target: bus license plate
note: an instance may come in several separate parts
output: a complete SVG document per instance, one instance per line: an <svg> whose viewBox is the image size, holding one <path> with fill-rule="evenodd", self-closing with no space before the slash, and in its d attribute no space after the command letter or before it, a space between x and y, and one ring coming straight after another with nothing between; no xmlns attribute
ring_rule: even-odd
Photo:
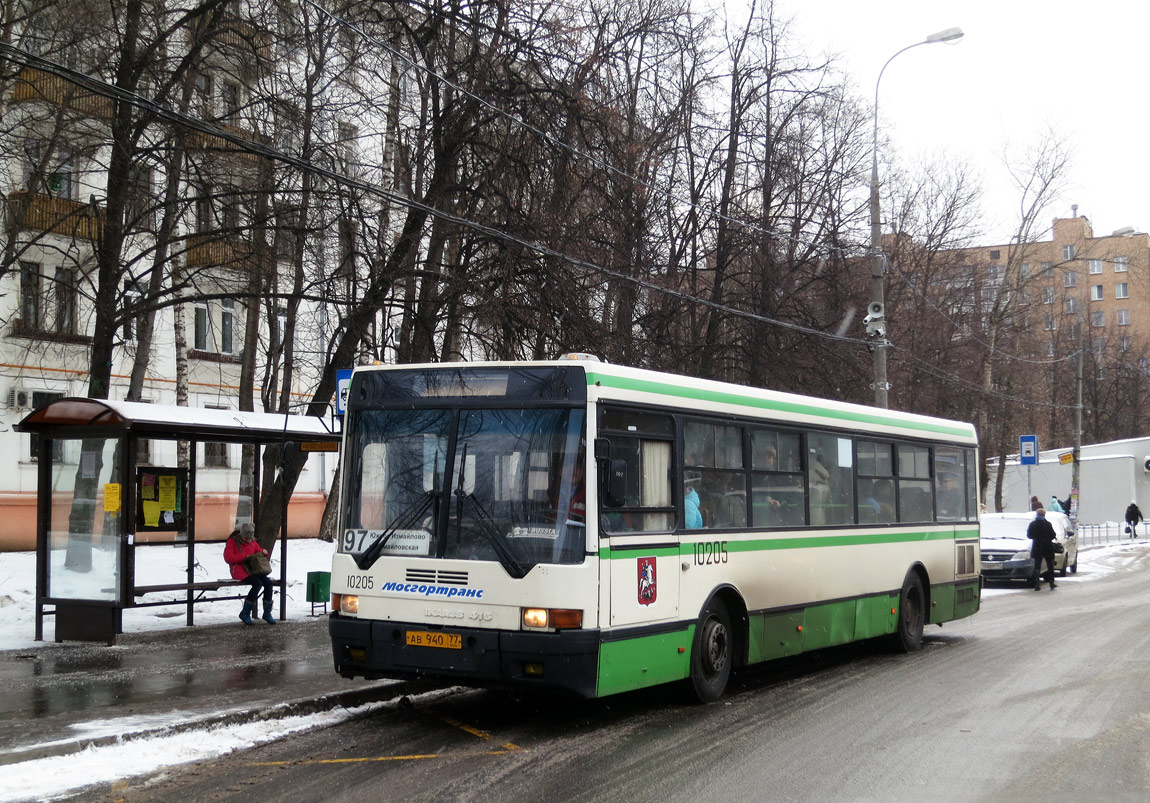
<svg viewBox="0 0 1150 803"><path fill-rule="evenodd" d="M411 646L418 646L451 649L462 649L462 634L454 633L419 631L406 631L406 645Z"/></svg>

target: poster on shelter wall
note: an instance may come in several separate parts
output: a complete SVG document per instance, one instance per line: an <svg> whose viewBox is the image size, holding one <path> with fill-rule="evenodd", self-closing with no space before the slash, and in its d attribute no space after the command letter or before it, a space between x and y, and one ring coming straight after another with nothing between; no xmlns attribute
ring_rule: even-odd
<svg viewBox="0 0 1150 803"><path fill-rule="evenodd" d="M187 532L187 501L188 469L160 467L138 467L136 475L136 532L165 531Z"/></svg>

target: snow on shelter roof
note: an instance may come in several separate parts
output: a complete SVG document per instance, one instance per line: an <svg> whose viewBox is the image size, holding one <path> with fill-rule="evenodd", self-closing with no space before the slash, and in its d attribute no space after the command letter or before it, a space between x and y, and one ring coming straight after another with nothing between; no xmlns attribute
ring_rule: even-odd
<svg viewBox="0 0 1150 803"><path fill-rule="evenodd" d="M107 433L127 432L152 438L177 439L201 439L236 442L277 442L281 440L338 441L342 433L330 429L324 420L317 417L162 405L134 402L70 397L53 401L31 412L16 425L16 431L53 434L59 437L82 437L100 432Z"/></svg>

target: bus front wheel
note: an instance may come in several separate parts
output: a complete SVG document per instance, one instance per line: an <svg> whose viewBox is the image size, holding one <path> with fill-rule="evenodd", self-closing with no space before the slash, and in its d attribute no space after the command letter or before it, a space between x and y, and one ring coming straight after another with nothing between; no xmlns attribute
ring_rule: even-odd
<svg viewBox="0 0 1150 803"><path fill-rule="evenodd" d="M712 599L703 611L696 629L691 658L690 679L695 697L702 703L713 702L721 697L730 675L733 659L733 636L730 617L725 604L721 600Z"/></svg>
<svg viewBox="0 0 1150 803"><path fill-rule="evenodd" d="M926 613L925 596L921 579L917 572L911 571L905 579L900 595L897 629L892 638L892 644L898 651L910 653L921 647Z"/></svg>

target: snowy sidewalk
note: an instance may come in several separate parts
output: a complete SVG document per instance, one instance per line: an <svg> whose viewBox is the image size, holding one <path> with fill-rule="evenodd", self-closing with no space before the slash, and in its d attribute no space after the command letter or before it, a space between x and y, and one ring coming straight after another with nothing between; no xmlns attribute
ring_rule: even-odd
<svg viewBox="0 0 1150 803"><path fill-rule="evenodd" d="M383 681L346 680L335 674L325 617L249 627L240 624L162 630L122 635L116 646L43 643L34 650L0 651L0 765L75 752L124 739L173 734L223 724L244 723L356 706L406 693L412 684Z"/></svg>
<svg viewBox="0 0 1150 803"><path fill-rule="evenodd" d="M311 604L305 600L306 573L330 568L332 544L309 540L289 543L288 619L271 626L261 622L249 627L238 621L238 601L196 604L196 626L187 628L185 605L130 609L123 611L124 632L113 646L75 642L55 644L53 617L45 618L45 642L34 642L34 553L0 553L0 732L0 765L71 752L123 739L174 733L226 723L285 717L360 704L405 693L410 684L343 679L335 673L326 616L311 616ZM151 583L180 582L186 568L186 552L182 547L156 546L137 551L137 577ZM196 551L205 575L226 576L221 551L203 545Z"/></svg>

